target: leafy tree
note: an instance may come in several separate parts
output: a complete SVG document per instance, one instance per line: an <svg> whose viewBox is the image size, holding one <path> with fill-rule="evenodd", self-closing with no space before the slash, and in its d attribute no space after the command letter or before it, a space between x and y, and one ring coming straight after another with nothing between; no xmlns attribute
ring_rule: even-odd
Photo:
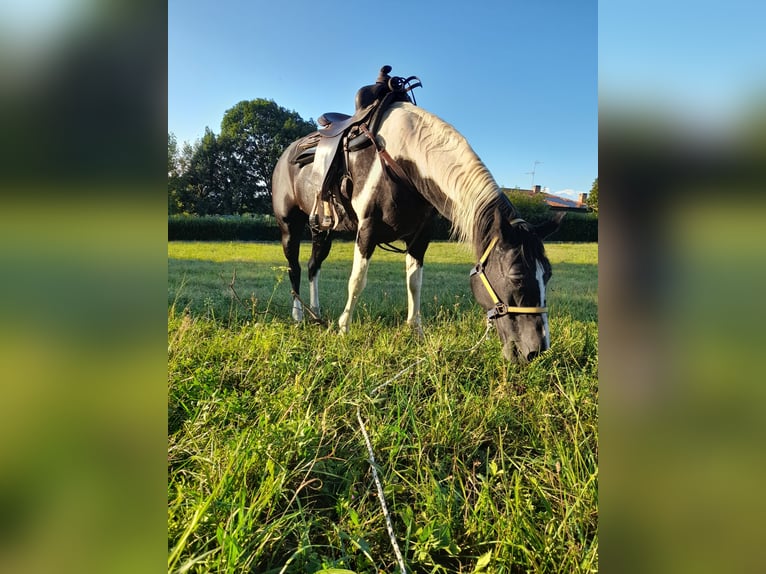
<svg viewBox="0 0 766 574"><path fill-rule="evenodd" d="M175 171L176 167L177 157L178 153L177 144L177 140L175 136L172 132L168 132L168 177Z"/></svg>
<svg viewBox="0 0 766 574"><path fill-rule="evenodd" d="M188 211L201 215L231 213L230 191L225 166L225 157L219 140L208 126L203 137L194 147L183 177L184 195L183 202Z"/></svg>
<svg viewBox="0 0 766 574"><path fill-rule="evenodd" d="M261 212L267 213L271 211L271 177L278 158L289 143L315 130L316 126L313 120L306 121L297 113L278 106L273 100L257 99L249 101L242 101L225 112L221 125L221 133L218 144L225 166L231 199L228 213Z"/></svg>
<svg viewBox="0 0 766 574"><path fill-rule="evenodd" d="M194 147L185 141L180 151L177 151L175 157L175 166L172 172L169 169L168 182L168 204L169 214L184 213L196 213L196 204L192 185L193 178L191 169L192 161L202 142L197 141Z"/></svg>
<svg viewBox="0 0 766 574"><path fill-rule="evenodd" d="M598 177L594 181L594 182L590 192L587 198L586 203L594 212L598 213Z"/></svg>
<svg viewBox="0 0 766 574"><path fill-rule="evenodd" d="M182 211L180 180L179 164L177 139L172 132L168 132L168 214L180 213Z"/></svg>
<svg viewBox="0 0 766 574"><path fill-rule="evenodd" d="M204 136L193 145L185 143L180 153L177 141L173 133L168 133L168 213L225 214L271 212L271 176L279 156L289 143L317 129L313 120L305 121L295 112L290 112L270 100L258 99L239 103L225 113L221 126L221 133L218 137L207 127Z"/></svg>

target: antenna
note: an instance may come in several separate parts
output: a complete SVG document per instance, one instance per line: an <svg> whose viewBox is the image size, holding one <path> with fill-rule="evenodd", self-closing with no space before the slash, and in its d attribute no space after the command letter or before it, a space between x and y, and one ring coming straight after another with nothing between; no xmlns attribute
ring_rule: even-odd
<svg viewBox="0 0 766 574"><path fill-rule="evenodd" d="M531 190L534 191L534 181L536 170L537 165L544 163L537 160L534 161L533 170L530 172L525 172L526 175L531 175L532 179Z"/></svg>

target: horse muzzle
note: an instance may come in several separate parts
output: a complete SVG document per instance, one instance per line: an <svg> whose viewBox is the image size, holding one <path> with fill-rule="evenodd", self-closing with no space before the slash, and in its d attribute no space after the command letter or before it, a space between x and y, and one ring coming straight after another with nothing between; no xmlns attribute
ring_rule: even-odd
<svg viewBox="0 0 766 574"><path fill-rule="evenodd" d="M502 352L504 357L507 361L523 364L527 364L542 354L542 353L548 349L541 349L521 350L513 340L503 344Z"/></svg>

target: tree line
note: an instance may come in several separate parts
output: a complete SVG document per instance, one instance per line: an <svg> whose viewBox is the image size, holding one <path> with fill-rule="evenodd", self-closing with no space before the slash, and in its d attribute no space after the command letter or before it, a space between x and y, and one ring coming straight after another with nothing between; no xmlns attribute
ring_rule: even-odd
<svg viewBox="0 0 766 574"><path fill-rule="evenodd" d="M282 151L293 141L316 130L314 119L304 120L296 111L290 111L276 104L273 100L256 99L240 102L225 112L218 136L207 126L202 138L193 144L186 142L180 147L173 133L168 133L168 214L213 215L271 214L271 175ZM587 201L593 211L598 212L598 178L595 179Z"/></svg>
<svg viewBox="0 0 766 574"><path fill-rule="evenodd" d="M168 132L168 214L222 215L226 214L271 213L271 176L279 156L289 143L317 129L313 119L305 120L297 113L277 105L273 100L257 99L240 102L225 112L218 136L207 126L201 139L193 143L186 142L180 147L174 134Z"/></svg>

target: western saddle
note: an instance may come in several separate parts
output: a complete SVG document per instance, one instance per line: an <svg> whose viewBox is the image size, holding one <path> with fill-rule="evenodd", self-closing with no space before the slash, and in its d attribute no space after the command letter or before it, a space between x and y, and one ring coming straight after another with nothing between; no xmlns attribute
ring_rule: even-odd
<svg viewBox="0 0 766 574"><path fill-rule="evenodd" d="M384 149L380 146L375 137L383 113L391 103L399 101L415 102L408 92L422 85L416 75L406 78L388 76L392 69L387 65L381 68L375 84L364 86L358 90L355 99L355 111L353 115L334 112L323 113L317 120L321 128L299 140L292 162L304 166L312 164L311 179L317 189L317 193L309 220L310 226L316 231L328 230L337 227L340 221L336 207L337 202L349 204L353 187L353 182L348 167L348 156L352 152L374 145L385 168L391 169L399 179L406 179L402 171Z"/></svg>

